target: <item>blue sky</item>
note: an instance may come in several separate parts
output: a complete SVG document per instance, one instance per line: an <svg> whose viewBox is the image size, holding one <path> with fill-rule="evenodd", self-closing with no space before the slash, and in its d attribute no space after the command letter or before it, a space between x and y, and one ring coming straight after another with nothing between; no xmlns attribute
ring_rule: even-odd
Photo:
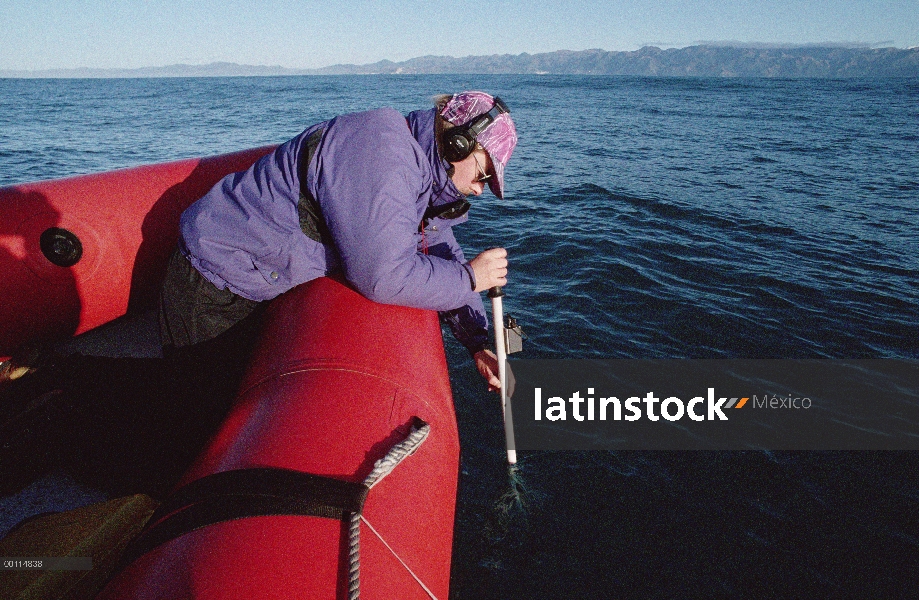
<svg viewBox="0 0 919 600"><path fill-rule="evenodd" d="M181 63L198 64L220 61L310 69L338 63L367 63L385 59L397 61L430 54L458 56L587 49L634 50L645 45L680 47L706 41L726 41L800 44L826 42L909 47L919 45L919 0L666 0L548 1L502 0L455 2L403 0L355 1L263 0L4 0L0 5L0 70L33 70L55 68L131 68Z"/></svg>

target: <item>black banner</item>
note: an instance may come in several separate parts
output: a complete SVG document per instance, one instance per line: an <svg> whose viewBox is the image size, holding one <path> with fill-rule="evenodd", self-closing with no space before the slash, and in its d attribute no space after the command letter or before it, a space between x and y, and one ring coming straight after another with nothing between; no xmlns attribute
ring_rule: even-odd
<svg viewBox="0 0 919 600"><path fill-rule="evenodd" d="M919 450L919 361L884 359L844 360L508 360L511 401L516 450L733 450L756 449L781 450Z"/></svg>

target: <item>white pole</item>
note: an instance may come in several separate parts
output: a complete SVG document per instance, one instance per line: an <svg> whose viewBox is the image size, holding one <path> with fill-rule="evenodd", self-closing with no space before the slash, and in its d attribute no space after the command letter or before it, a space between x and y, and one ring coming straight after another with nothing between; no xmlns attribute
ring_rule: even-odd
<svg viewBox="0 0 919 600"><path fill-rule="evenodd" d="M495 335L496 353L499 367L500 393L505 432L508 464L513 466L516 462L516 455L512 419L508 416L507 395L506 356L506 334L504 326L503 307L502 299L504 295L502 288L495 287L490 289L488 294L492 301L492 313Z"/></svg>

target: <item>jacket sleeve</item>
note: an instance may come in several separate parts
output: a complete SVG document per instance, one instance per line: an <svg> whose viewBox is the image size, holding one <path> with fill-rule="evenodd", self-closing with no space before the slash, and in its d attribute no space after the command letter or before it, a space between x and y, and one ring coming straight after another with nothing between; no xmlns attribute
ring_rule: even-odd
<svg viewBox="0 0 919 600"><path fill-rule="evenodd" d="M417 252L418 226L421 218L419 200L430 186L432 178L427 158L414 140L402 115L391 109L341 116L330 122L308 176L307 184L319 204L339 256L345 277L366 297L377 302L441 311L454 310L468 304L471 287L470 274L460 261Z"/></svg>
<svg viewBox="0 0 919 600"><path fill-rule="evenodd" d="M467 303L460 308L439 313L442 319L448 324L453 334L467 349L471 356L489 345L488 322L483 303L481 294L471 290L471 284ZM456 261L460 264L467 265L463 251L456 240L451 227L440 225L436 233L429 233L430 245L428 249L429 254Z"/></svg>

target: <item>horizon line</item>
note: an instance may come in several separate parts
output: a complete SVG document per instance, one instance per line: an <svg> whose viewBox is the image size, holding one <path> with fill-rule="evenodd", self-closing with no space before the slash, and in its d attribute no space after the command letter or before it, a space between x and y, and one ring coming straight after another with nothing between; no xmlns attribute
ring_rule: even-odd
<svg viewBox="0 0 919 600"><path fill-rule="evenodd" d="M681 50L694 47L706 47L771 50L804 49L840 49L873 50L883 49L912 50L919 48L919 44L903 48L891 45L892 41L870 43L854 42L823 42L783 43L720 41L699 41L683 46L672 45L664 42L650 42L641 46L636 50L607 50L600 48L592 48L580 50L559 49L552 51L532 53L527 52L483 54L460 56L428 54L397 61L385 58L373 62L361 63L336 63L320 67L288 67L277 65L238 63L227 60L212 61L205 63L175 63L134 67L55 67L35 69L12 69L0 68L0 77L16 74L34 74L64 72L130 72L176 68L203 68L223 65L235 67L259 69L271 69L289 71L313 72L339 68L357 68L368 67L384 63L396 65L426 58L453 59L501 56L536 56L563 53L583 53L594 52L617 53L633 53L652 48L664 51L671 50Z"/></svg>

